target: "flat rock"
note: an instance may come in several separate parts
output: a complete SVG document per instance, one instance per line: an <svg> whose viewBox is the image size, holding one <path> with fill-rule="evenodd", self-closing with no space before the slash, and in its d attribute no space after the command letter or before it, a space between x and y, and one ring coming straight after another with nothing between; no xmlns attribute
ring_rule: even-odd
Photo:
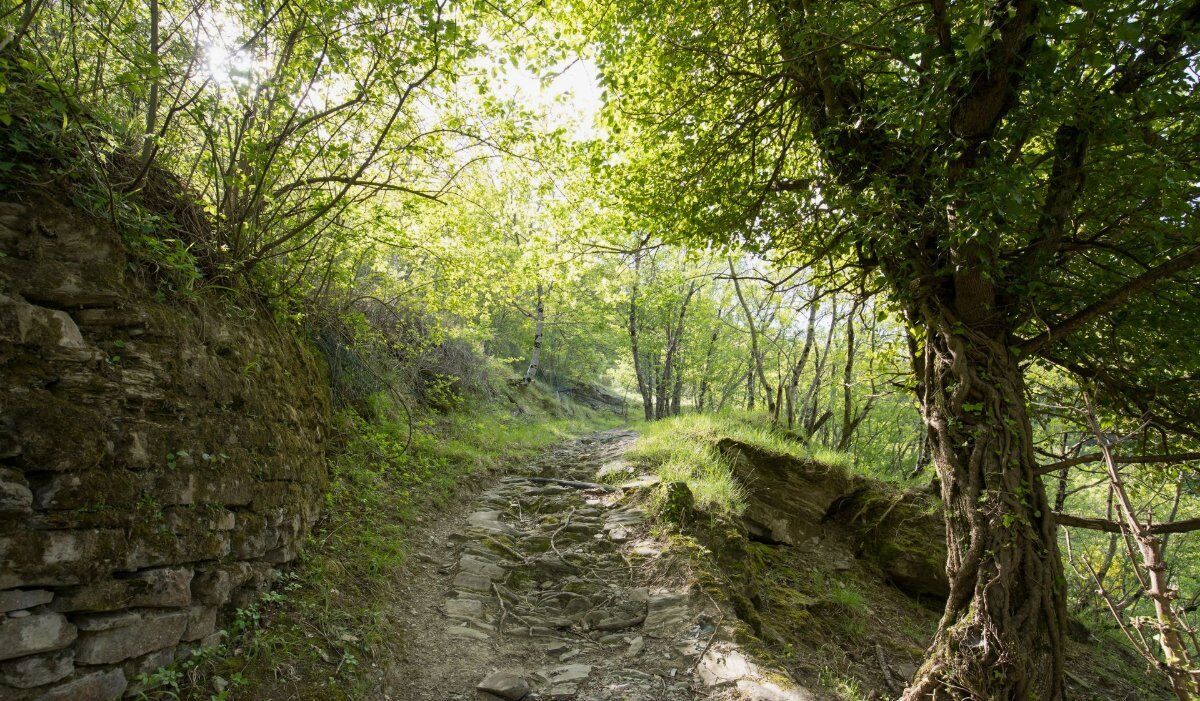
<svg viewBox="0 0 1200 701"><path fill-rule="evenodd" d="M688 599L686 595L676 594L660 594L651 596L648 605L648 609L644 624L646 628L656 628L671 625L677 625L684 622L688 614Z"/></svg>
<svg viewBox="0 0 1200 701"><path fill-rule="evenodd" d="M22 609L27 609L50 602L54 595L48 590L9 590L0 592L0 613Z"/></svg>
<svg viewBox="0 0 1200 701"><path fill-rule="evenodd" d="M28 514L32 509L33 496L31 490L23 484L16 482L0 481L0 513L9 514Z"/></svg>
<svg viewBox="0 0 1200 701"><path fill-rule="evenodd" d="M46 690L36 697L38 701L114 701L121 698L128 685L123 671L117 668L110 670L83 674Z"/></svg>
<svg viewBox="0 0 1200 701"><path fill-rule="evenodd" d="M642 636L637 636L630 641L629 647L626 652L626 655L630 657L634 657L640 654L643 650L645 646L644 639Z"/></svg>
<svg viewBox="0 0 1200 701"><path fill-rule="evenodd" d="M633 472L633 468L623 460L615 460L605 464L596 472L597 478L602 479L608 476Z"/></svg>
<svg viewBox="0 0 1200 701"><path fill-rule="evenodd" d="M735 685L741 699L745 701L814 701L816 697L805 691L786 687L769 680L742 679L737 681Z"/></svg>
<svg viewBox="0 0 1200 701"><path fill-rule="evenodd" d="M590 674L593 668L589 665L581 664L569 664L550 669L545 672L545 675L552 685L556 685L586 679Z"/></svg>
<svg viewBox="0 0 1200 701"><path fill-rule="evenodd" d="M501 579L504 575L504 569L499 566L480 557L469 555L464 555L460 558L459 567L459 571L493 580Z"/></svg>
<svg viewBox="0 0 1200 701"><path fill-rule="evenodd" d="M549 654L557 654L566 651L571 646L566 641L558 640L542 645L543 649Z"/></svg>
<svg viewBox="0 0 1200 701"><path fill-rule="evenodd" d="M453 585L455 588L479 592L490 592L492 580L486 577L466 572L459 572L453 581Z"/></svg>
<svg viewBox="0 0 1200 701"><path fill-rule="evenodd" d="M509 535L513 535L517 533L516 529L500 520L504 513L497 510L477 511L467 517L468 523L475 527L491 533L499 533Z"/></svg>
<svg viewBox="0 0 1200 701"><path fill-rule="evenodd" d="M157 568L138 572L129 580L138 584L128 605L133 606L160 607L182 607L191 603L191 588L194 572L187 568Z"/></svg>
<svg viewBox="0 0 1200 701"><path fill-rule="evenodd" d="M506 701L519 701L527 696L530 689L528 684L519 671L515 670L496 670L486 677L476 686L477 690L492 694Z"/></svg>
<svg viewBox="0 0 1200 701"><path fill-rule="evenodd" d="M468 620L481 618L483 613L482 602L476 599L462 598L449 599L445 603L445 610L448 617L456 619Z"/></svg>
<svg viewBox="0 0 1200 701"><path fill-rule="evenodd" d="M477 640L486 640L490 637L486 632L464 626L451 626L446 629L447 634L456 637Z"/></svg>
<svg viewBox="0 0 1200 701"><path fill-rule="evenodd" d="M59 613L45 613L17 618L0 618L0 661L63 648L76 639L78 629Z"/></svg>
<svg viewBox="0 0 1200 701"><path fill-rule="evenodd" d="M76 646L76 662L84 664L110 664L146 654L179 643L187 627L189 616L187 610L172 610L164 611L149 610L135 613L128 619L121 615L97 617L105 623L99 628L80 628L85 630ZM121 621L124 625L108 625L116 621Z"/></svg>
<svg viewBox="0 0 1200 701"><path fill-rule="evenodd" d="M0 664L0 683L22 689L42 686L59 680L71 674L74 670L74 650L67 649L46 654L23 657Z"/></svg>

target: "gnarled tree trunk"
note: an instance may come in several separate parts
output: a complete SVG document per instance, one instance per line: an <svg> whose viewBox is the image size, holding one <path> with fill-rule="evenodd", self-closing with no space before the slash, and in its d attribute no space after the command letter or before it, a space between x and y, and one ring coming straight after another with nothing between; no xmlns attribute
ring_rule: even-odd
<svg viewBox="0 0 1200 701"><path fill-rule="evenodd" d="M1065 584L1049 505L1036 471L1022 370L1006 345L1007 332L966 330L953 313L926 310L924 363L921 379L926 389L923 410L946 511L950 592L937 635L915 680L902 698L906 701L954 699L1062 699L1063 635L1065 628Z"/></svg>

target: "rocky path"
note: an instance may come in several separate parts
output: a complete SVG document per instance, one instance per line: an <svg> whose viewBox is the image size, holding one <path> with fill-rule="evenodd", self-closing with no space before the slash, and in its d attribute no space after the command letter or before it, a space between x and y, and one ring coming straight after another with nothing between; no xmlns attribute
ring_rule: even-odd
<svg viewBox="0 0 1200 701"><path fill-rule="evenodd" d="M723 615L710 598L691 594L687 581L674 581L662 566L663 544L653 537L645 514L622 498L629 491L648 486L654 479L628 474L621 488L595 484L598 477L627 470L620 456L636 437L629 431L614 430L577 439L548 452L523 475L506 477L481 493L465 510L443 515L430 531L417 556L424 564L414 574L410 615L404 630L406 655L390 676L396 680L388 697L408 701L461 701L481 699L577 699L581 701L680 701L703 698L800 699L808 697L775 689L728 643L720 625Z"/></svg>

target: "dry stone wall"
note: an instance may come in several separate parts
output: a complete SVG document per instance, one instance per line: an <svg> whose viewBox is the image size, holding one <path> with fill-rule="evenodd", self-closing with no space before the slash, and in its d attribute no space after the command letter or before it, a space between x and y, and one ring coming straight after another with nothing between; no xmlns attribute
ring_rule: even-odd
<svg viewBox="0 0 1200 701"><path fill-rule="evenodd" d="M109 228L52 202L0 202L0 700L116 699L139 691L138 676L220 639L219 627L234 607L248 603L271 581L275 567L292 559L319 509L325 477L324 446L329 399L321 366L305 346L261 312L202 294L186 302L155 293L130 263L119 237Z"/></svg>

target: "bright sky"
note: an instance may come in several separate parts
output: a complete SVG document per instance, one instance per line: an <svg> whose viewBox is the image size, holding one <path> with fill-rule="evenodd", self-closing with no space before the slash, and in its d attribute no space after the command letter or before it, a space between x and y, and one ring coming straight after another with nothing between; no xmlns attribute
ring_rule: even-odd
<svg viewBox="0 0 1200 701"><path fill-rule="evenodd" d="M517 67L510 63L501 66L491 57L504 55L498 47L490 56L479 61L478 67L483 72L498 71L491 87L499 97L513 100L544 115L547 128L563 127L577 140L595 137L595 119L602 101L598 70L593 62L583 57L565 60L543 75L537 75L525 68ZM232 15L214 11L205 15L199 27L203 35L207 73L220 85L246 84L258 67L252 55L237 49L244 30ZM348 82L342 86L330 85L321 86L308 99L321 102L344 98L341 94L353 88ZM431 118L437 111L437 105L427 105ZM492 43L486 35L481 39L485 45Z"/></svg>
<svg viewBox="0 0 1200 701"><path fill-rule="evenodd" d="M548 81L523 68L510 68L502 74L500 91L503 96L517 100L526 106L536 108L545 113L551 127L565 127L578 139L586 139L595 135L595 119L602 102L598 68L586 57L564 62L550 73Z"/></svg>

